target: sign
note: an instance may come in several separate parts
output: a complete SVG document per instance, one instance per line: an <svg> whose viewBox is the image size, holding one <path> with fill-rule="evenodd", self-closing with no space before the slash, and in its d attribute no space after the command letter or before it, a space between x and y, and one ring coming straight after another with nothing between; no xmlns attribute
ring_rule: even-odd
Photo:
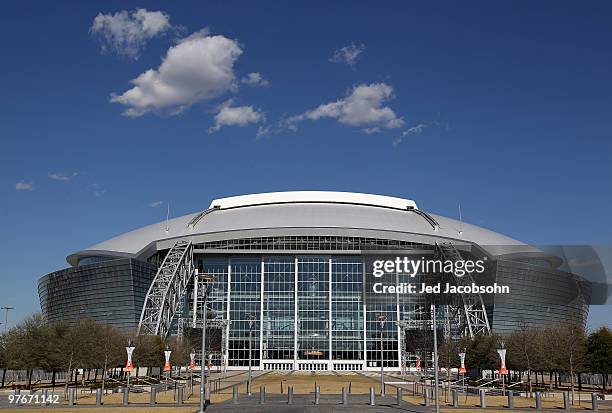
<svg viewBox="0 0 612 413"><path fill-rule="evenodd" d="M129 345L126 347L127 357L127 361L125 369L126 372L132 372L133 370L133 368L132 355L135 348L134 346Z"/></svg>
<svg viewBox="0 0 612 413"><path fill-rule="evenodd" d="M165 350L164 352L165 358L165 362L163 371L165 372L169 372L171 371L170 358L172 350Z"/></svg>
<svg viewBox="0 0 612 413"><path fill-rule="evenodd" d="M466 373L465 362L465 358L466 354L465 352L461 352L460 354L459 352L460 362L460 366L459 373Z"/></svg>
<svg viewBox="0 0 612 413"><path fill-rule="evenodd" d="M505 360L506 354L506 349L504 348L502 349L498 349L497 351L500 357L501 363L500 369L499 370L499 374L502 375L508 375L508 371L506 368L506 364Z"/></svg>

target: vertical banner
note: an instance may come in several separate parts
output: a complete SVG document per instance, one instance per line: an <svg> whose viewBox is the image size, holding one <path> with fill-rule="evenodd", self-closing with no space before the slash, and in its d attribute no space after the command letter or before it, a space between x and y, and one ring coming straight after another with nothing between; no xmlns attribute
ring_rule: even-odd
<svg viewBox="0 0 612 413"><path fill-rule="evenodd" d="M421 368L421 361L419 357L417 357L416 364L416 368L419 372Z"/></svg>
<svg viewBox="0 0 612 413"><path fill-rule="evenodd" d="M463 373L462 374L466 373L465 362L465 358L466 354L465 352L461 352L460 354L459 352L460 362L460 366L459 373Z"/></svg>
<svg viewBox="0 0 612 413"><path fill-rule="evenodd" d="M189 369L193 371L196 367L195 362L195 353L190 353L190 360Z"/></svg>
<svg viewBox="0 0 612 413"><path fill-rule="evenodd" d="M500 369L499 372L500 375L506 375L508 374L508 370L506 368L506 359L505 361L506 355L506 350L507 349L503 348L497 350L500 357L501 363Z"/></svg>
<svg viewBox="0 0 612 413"><path fill-rule="evenodd" d="M133 368L132 355L135 348L136 347L131 346L127 346L129 347L126 347L127 357L127 361L125 369L125 371L130 372L134 371L133 370Z"/></svg>
<svg viewBox="0 0 612 413"><path fill-rule="evenodd" d="M164 372L168 372L171 371L170 358L172 350L166 350L164 351L165 359Z"/></svg>

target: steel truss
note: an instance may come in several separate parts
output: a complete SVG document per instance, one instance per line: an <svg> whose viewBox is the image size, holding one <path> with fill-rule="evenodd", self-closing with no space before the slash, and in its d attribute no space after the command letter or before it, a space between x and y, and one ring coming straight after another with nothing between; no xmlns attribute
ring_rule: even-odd
<svg viewBox="0 0 612 413"><path fill-rule="evenodd" d="M161 265L147 293L141 314L138 329L138 335L157 335L165 337L169 332L172 321L179 310L189 282L195 272L193 260L193 247L190 241L178 240L169 251Z"/></svg>
<svg viewBox="0 0 612 413"><path fill-rule="evenodd" d="M491 331L485 306L481 294L477 293L461 293L462 304L462 308L454 308L451 306L446 310L451 314L460 322L463 317L465 318L466 329L465 334L471 337L479 335L490 335ZM461 254L453 244L449 242L435 244L445 260L458 261L463 260ZM453 274L455 282L459 286L471 286L474 282L473 277L468 272L463 276L458 276Z"/></svg>

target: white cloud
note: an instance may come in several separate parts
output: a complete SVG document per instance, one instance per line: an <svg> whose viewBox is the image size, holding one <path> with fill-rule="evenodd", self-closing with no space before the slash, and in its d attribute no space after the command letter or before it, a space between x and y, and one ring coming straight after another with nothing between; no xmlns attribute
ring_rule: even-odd
<svg viewBox="0 0 612 413"><path fill-rule="evenodd" d="M428 126L427 124L419 124L417 125L412 127L402 132L399 137L396 138L393 142L393 146L397 146L406 138L410 136L416 135L420 135Z"/></svg>
<svg viewBox="0 0 612 413"><path fill-rule="evenodd" d="M120 11L114 14L104 14L100 13L96 16L90 29L91 32L100 36L102 43L102 52L112 51L119 55L123 55L133 59L137 59L144 48L147 41L159 35L163 34L171 27L169 15L161 11L149 11L143 8L141 8L130 12L126 10Z"/></svg>
<svg viewBox="0 0 612 413"><path fill-rule="evenodd" d="M252 72L247 75L247 76L242 78L241 81L244 84L251 86L264 86L264 87L269 85L269 81L264 78L263 77L260 73L256 72Z"/></svg>
<svg viewBox="0 0 612 413"><path fill-rule="evenodd" d="M88 189L89 189L92 194L96 197L100 197L104 195L107 191L98 184L96 183L89 185Z"/></svg>
<svg viewBox="0 0 612 413"><path fill-rule="evenodd" d="M333 55L328 61L335 63L340 63L348 65L352 67L355 65L357 60L361 53L365 50L365 46L362 44L358 46L353 43L349 45L335 51Z"/></svg>
<svg viewBox="0 0 612 413"><path fill-rule="evenodd" d="M79 174L76 172L74 172L70 175L59 172L50 172L49 171L48 176L51 180L62 181L69 181L71 180Z"/></svg>
<svg viewBox="0 0 612 413"><path fill-rule="evenodd" d="M224 104L214 118L215 124L209 129L209 133L213 133L219 131L224 126L236 126L243 127L251 123L258 123L265 120L265 114L252 106L245 106L231 107L231 100Z"/></svg>
<svg viewBox="0 0 612 413"><path fill-rule="evenodd" d="M234 63L243 52L237 42L220 35L210 36L207 31L201 31L182 40L176 45L170 48L158 69L149 69L130 82L136 86L119 95L112 95L111 102L128 106L123 115L134 117L141 116L151 111L177 114L194 104L200 101L208 100L219 96L235 87Z"/></svg>
<svg viewBox="0 0 612 413"><path fill-rule="evenodd" d="M384 104L394 97L392 87L384 83L375 83L368 85L364 84L356 86L348 92L345 98L329 103L323 104L302 114L288 118L285 122L288 129L295 130L297 122L305 120L318 120L322 118L332 118L343 124L350 126L364 127L363 131L367 133L374 133L383 129L391 129L398 128L404 125L404 120L396 115L394 111Z"/></svg>
<svg viewBox="0 0 612 413"><path fill-rule="evenodd" d="M149 204L149 207L154 208L161 206L163 203L163 201L154 201Z"/></svg>
<svg viewBox="0 0 612 413"><path fill-rule="evenodd" d="M15 189L19 191L31 191L34 189L33 184L34 183L30 182L21 181L15 184Z"/></svg>

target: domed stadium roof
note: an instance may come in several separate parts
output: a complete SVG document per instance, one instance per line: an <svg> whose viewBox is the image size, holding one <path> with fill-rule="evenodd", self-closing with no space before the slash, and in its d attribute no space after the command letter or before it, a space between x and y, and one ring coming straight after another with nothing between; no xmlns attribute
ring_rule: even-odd
<svg viewBox="0 0 612 413"><path fill-rule="evenodd" d="M492 256L502 256L518 254L539 254L539 250L516 240L486 229L452 219L427 213L419 209L414 201L399 198L376 195L340 192L302 191L298 192L281 192L245 195L214 200L208 209L150 225L128 232L66 257L69 263L76 266L81 258L99 256L122 257L147 257L159 250L170 248L176 239L191 239L194 243L245 238L294 235L305 236L315 235L326 236L334 235L379 238L420 242L429 244L441 239L452 240L464 243L476 244Z"/></svg>

